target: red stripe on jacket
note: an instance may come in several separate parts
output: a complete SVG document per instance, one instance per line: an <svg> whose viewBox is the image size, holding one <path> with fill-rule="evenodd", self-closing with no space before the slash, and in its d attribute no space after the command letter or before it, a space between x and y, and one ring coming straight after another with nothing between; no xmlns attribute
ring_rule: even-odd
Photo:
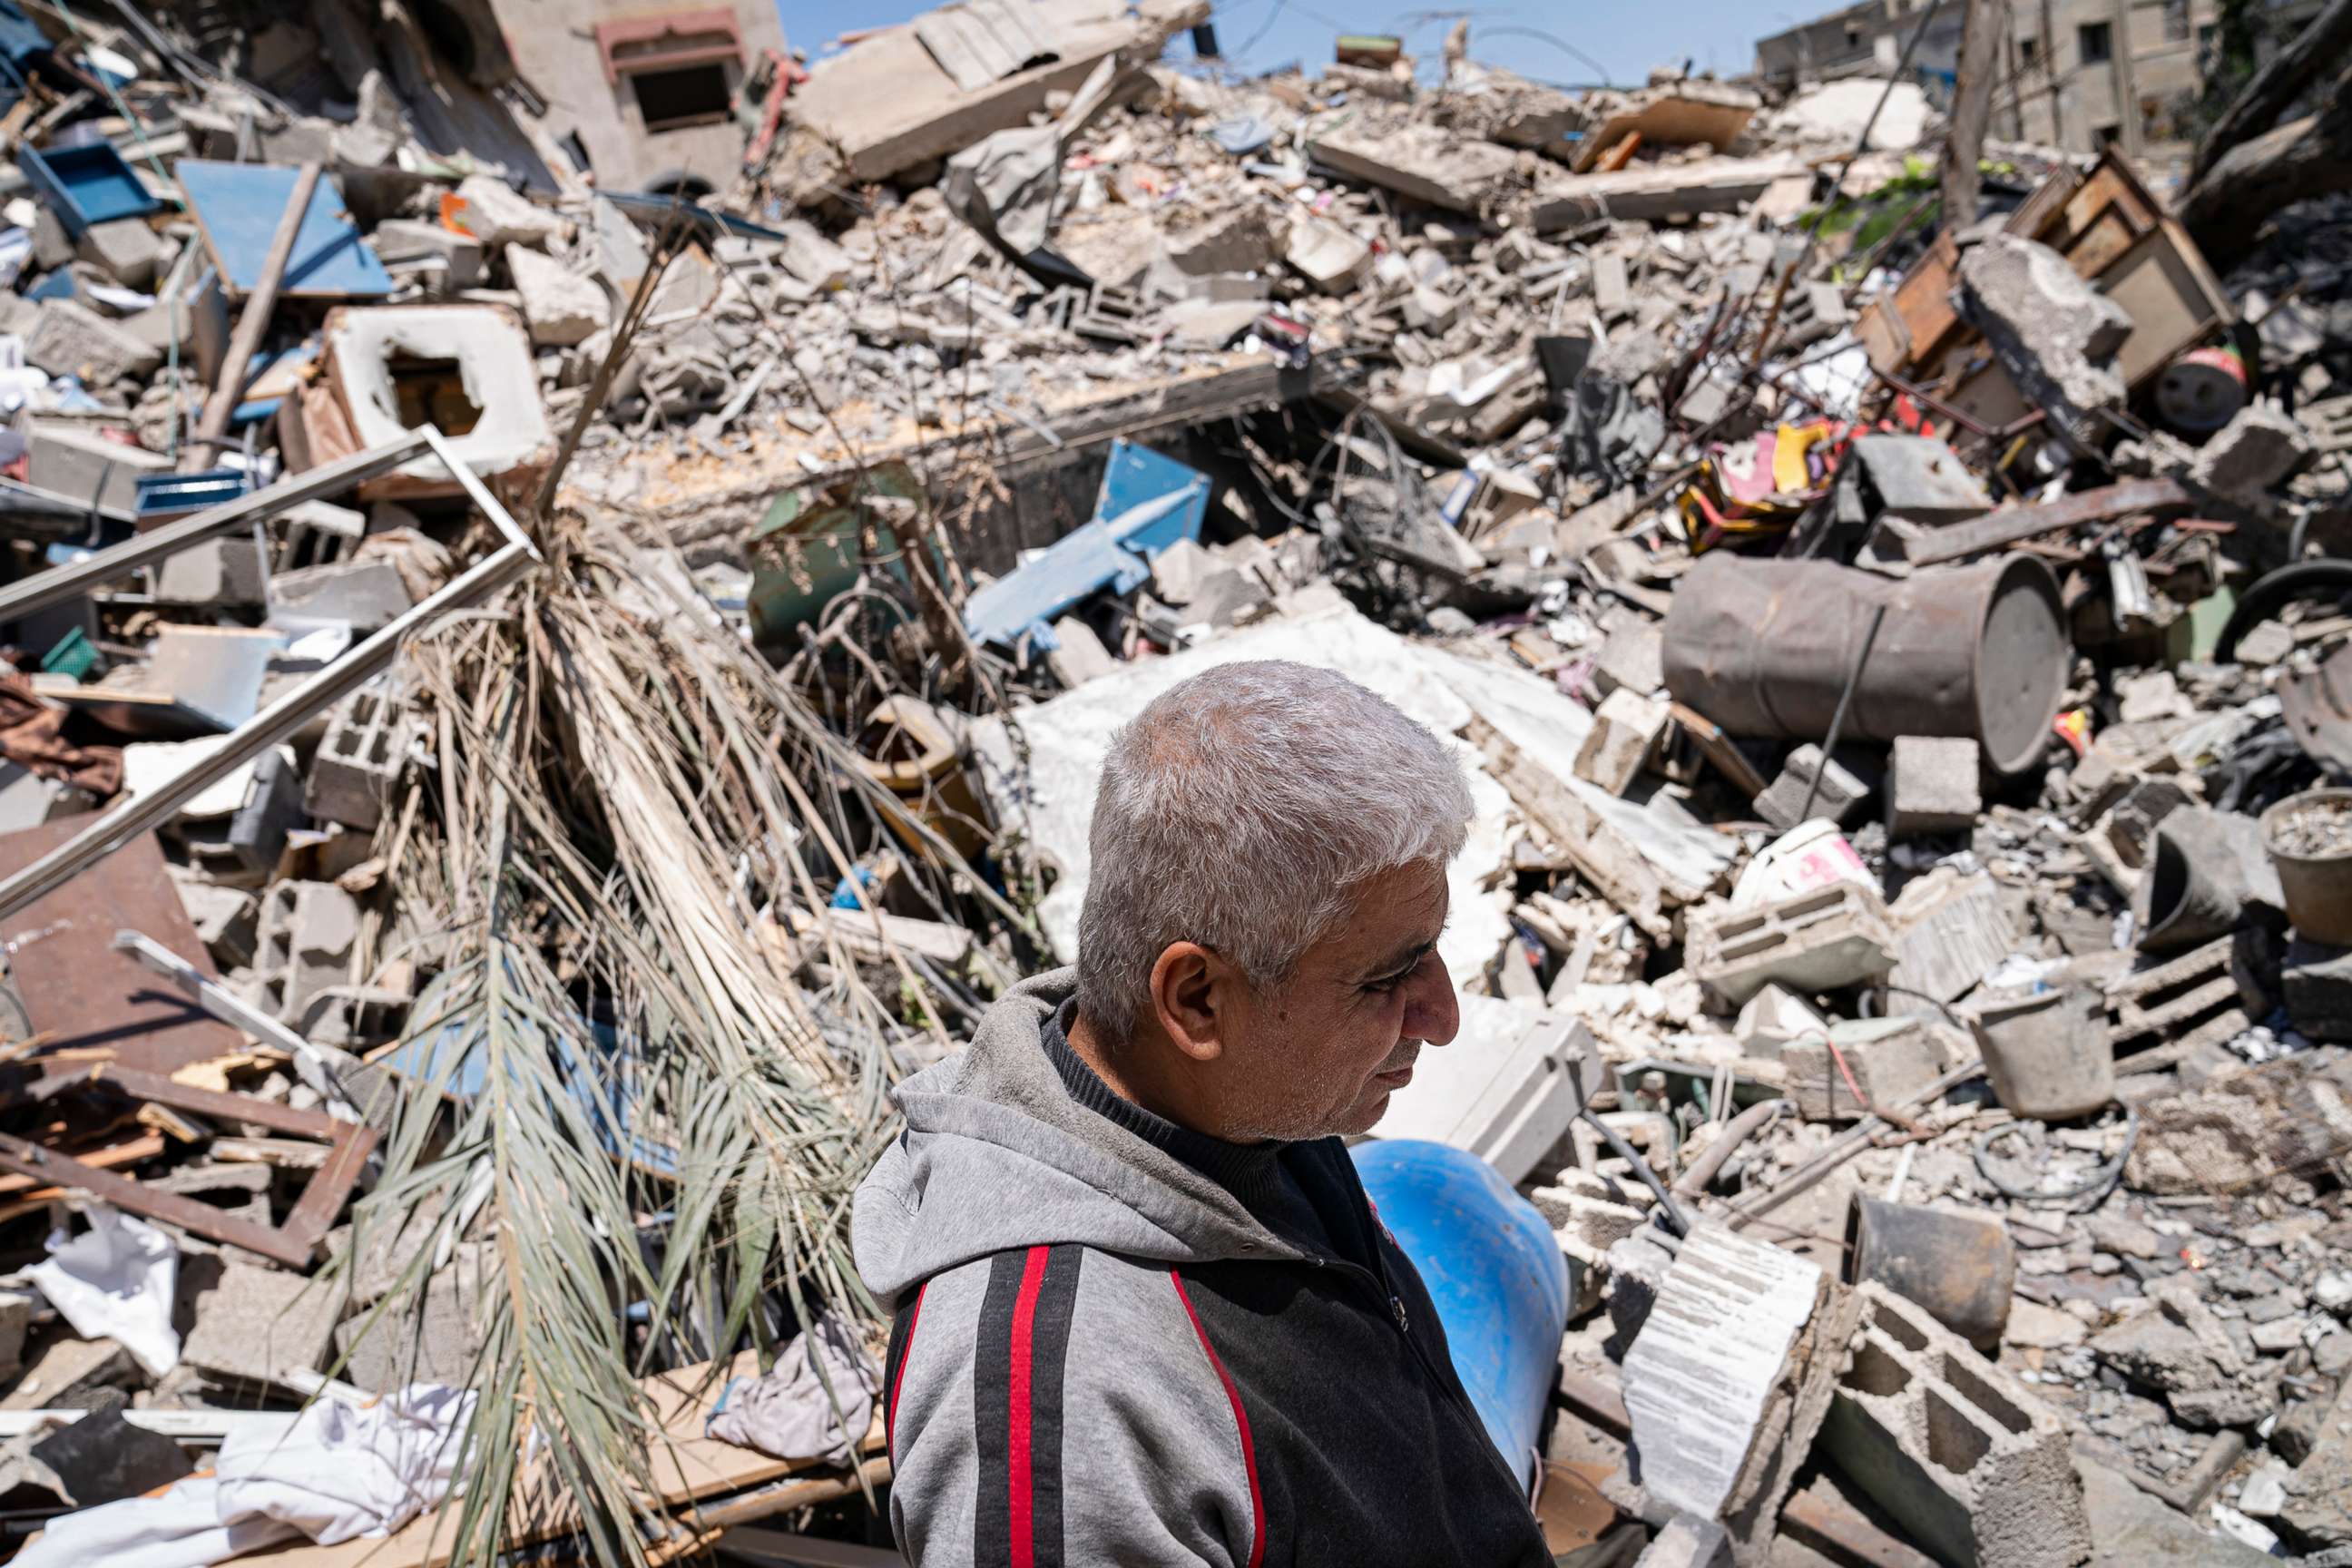
<svg viewBox="0 0 2352 1568"><path fill-rule="evenodd" d="M919 1289L909 1313L906 1331L900 1349L898 1365L891 1385L886 1413L886 1430L894 1467L896 1462L895 1442L896 1411L908 1364L911 1358L912 1345L929 1281L927 1279Z"/></svg>
<svg viewBox="0 0 2352 1568"><path fill-rule="evenodd" d="M1033 1331L1036 1305L1051 1248L1039 1244L1028 1249L1012 1325L1007 1443L1010 1557L1013 1568L1034 1568L1032 1423Z"/></svg>
<svg viewBox="0 0 2352 1568"><path fill-rule="evenodd" d="M1249 1423L1235 1384L1215 1351L1178 1273L1171 1269L1169 1277L1201 1343L1227 1395L1236 1423L1250 1496L1252 1538L1246 1568L1261 1568L1265 1548L1262 1493Z"/></svg>

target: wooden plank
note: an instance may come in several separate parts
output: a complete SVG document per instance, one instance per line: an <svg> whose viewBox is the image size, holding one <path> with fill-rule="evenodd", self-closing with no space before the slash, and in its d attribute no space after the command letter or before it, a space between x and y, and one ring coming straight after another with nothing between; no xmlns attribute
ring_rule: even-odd
<svg viewBox="0 0 2352 1568"><path fill-rule="evenodd" d="M708 1363L640 1380L661 1436L651 1447L648 1458L659 1504L667 1510L759 1485L795 1472L822 1468L814 1460L783 1460L704 1436L704 1426L721 1392L732 1378L758 1375L756 1352L737 1355L714 1380ZM386 1539L358 1539L331 1547L300 1542L266 1550L236 1559L239 1563L278 1568L445 1568L452 1556L455 1513L445 1520L430 1512ZM544 1465L534 1466L520 1484L510 1517L530 1521L504 1544L509 1550L566 1534L579 1523L579 1511L564 1498ZM860 1449L878 1453L883 1438L879 1411Z"/></svg>

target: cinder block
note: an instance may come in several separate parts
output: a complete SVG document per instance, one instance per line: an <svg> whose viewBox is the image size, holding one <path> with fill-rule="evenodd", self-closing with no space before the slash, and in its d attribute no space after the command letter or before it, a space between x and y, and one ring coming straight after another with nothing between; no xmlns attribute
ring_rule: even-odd
<svg viewBox="0 0 2352 1568"><path fill-rule="evenodd" d="M1942 1072L1941 1054L1926 1021L1916 1017L1850 1020L1833 1025L1826 1034L1813 1034L1790 1041L1780 1052L1790 1096L1804 1119L1811 1121L1853 1121L1878 1107L1898 1108L1926 1089ZM1866 1104L1854 1100L1857 1088ZM1846 1082L1846 1072L1853 1074L1853 1087Z"/></svg>
<svg viewBox="0 0 2352 1568"><path fill-rule="evenodd" d="M174 553L157 568L155 597L174 604L211 607L263 605L267 574L257 542L249 535L207 540Z"/></svg>
<svg viewBox="0 0 2352 1568"><path fill-rule="evenodd" d="M1832 759L1816 792L1812 782L1823 764L1820 746L1809 743L1792 751L1777 779L1753 804L1753 810L1778 832L1786 832L1803 820L1826 817L1842 827L1851 825L1859 816L1869 793L1868 785L1850 771ZM1811 810L1807 815L1806 803L1809 794L1812 795Z"/></svg>
<svg viewBox="0 0 2352 1568"><path fill-rule="evenodd" d="M355 693L334 711L312 763L304 793L304 805L312 816L362 830L372 830L379 824L384 805L403 772L413 726L404 706L373 685Z"/></svg>
<svg viewBox="0 0 2352 1568"><path fill-rule="evenodd" d="M1961 833L1971 830L1982 808L1979 788L1980 747L1975 740L1964 737L1904 736L1893 742L1886 789L1890 836L1897 839L1923 835Z"/></svg>
<svg viewBox="0 0 2352 1568"><path fill-rule="evenodd" d="M146 289L153 280L167 244L142 217L127 217L94 225L84 232L77 245L80 258L101 268L117 282L135 289Z"/></svg>
<svg viewBox="0 0 2352 1568"><path fill-rule="evenodd" d="M1603 700L1574 762L1574 774L1614 795L1622 795L1651 759L1670 719L1669 705L1622 686Z"/></svg>
<svg viewBox="0 0 2352 1568"><path fill-rule="evenodd" d="M92 388L102 388L122 379L141 379L152 374L163 361L163 353L74 300L56 300L41 302L39 317L26 342L26 361L54 375L78 375Z"/></svg>
<svg viewBox="0 0 2352 1568"><path fill-rule="evenodd" d="M1864 1299L1864 1326L1850 1366L1841 1381L1820 1441L1833 1461L1937 1560L1985 1568L2074 1568L2090 1556L2092 1542L2064 1425L2013 1376L1987 1360L1918 1307L1872 1283L1856 1288Z"/></svg>
<svg viewBox="0 0 2352 1568"><path fill-rule="evenodd" d="M1840 988L1888 973L1895 962L1896 943L1885 903L1875 890L1847 880L1748 910L1719 904L1690 914L1686 928L1685 958L1687 969L1727 1008L1737 1009L1769 983L1805 994Z"/></svg>
<svg viewBox="0 0 2352 1568"><path fill-rule="evenodd" d="M263 906L255 965L259 992L255 1005L289 1025L300 1016L310 999L328 988L347 984L352 950L359 931L359 909L352 896L331 883L286 880L272 887Z"/></svg>

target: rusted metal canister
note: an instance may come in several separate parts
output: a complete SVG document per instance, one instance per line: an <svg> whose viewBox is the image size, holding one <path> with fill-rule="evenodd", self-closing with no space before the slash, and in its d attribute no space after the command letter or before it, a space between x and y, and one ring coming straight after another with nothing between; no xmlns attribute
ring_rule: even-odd
<svg viewBox="0 0 2352 1568"><path fill-rule="evenodd" d="M1664 630L1664 668L1670 693L1732 734L1816 740L1825 734L1879 604L1888 609L1845 720L1847 737L1888 742L1904 735L1969 736L1981 742L1988 764L2004 774L2021 772L2038 759L2058 710L2071 651L2057 583L2042 561L2021 553L1965 567L1924 569L1900 580L1830 563L1748 559L1717 551L1702 557L1678 583Z"/></svg>
<svg viewBox="0 0 2352 1568"><path fill-rule="evenodd" d="M1991 1215L1885 1201L1854 1194L1846 1231L1849 1283L1876 1282L1919 1305L1943 1324L1983 1350L1998 1345L2009 1317L2016 1271L2015 1246L2000 1220Z"/></svg>

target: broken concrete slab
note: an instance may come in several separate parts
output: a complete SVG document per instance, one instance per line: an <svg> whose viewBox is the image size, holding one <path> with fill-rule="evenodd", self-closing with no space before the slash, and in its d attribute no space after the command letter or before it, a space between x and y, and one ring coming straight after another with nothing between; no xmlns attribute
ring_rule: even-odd
<svg viewBox="0 0 2352 1568"><path fill-rule="evenodd" d="M1317 289L1329 294L1343 294L1352 291L1370 270L1373 258L1370 245L1343 226L1321 216L1308 215L1292 223L1283 254L1284 260Z"/></svg>
<svg viewBox="0 0 2352 1568"><path fill-rule="evenodd" d="M1950 867L1939 867L1933 872L1907 882L1889 911L1897 936L1897 959L1888 981L1901 992L1915 993L1938 1003L1952 1003L1967 994L2019 945L2015 924L1992 877L1984 871L1964 874Z"/></svg>
<svg viewBox="0 0 2352 1568"><path fill-rule="evenodd" d="M478 286L484 279L488 247L481 237L436 223L389 217L378 224L369 239L382 262L395 271L429 267L430 289L435 292L452 292Z"/></svg>
<svg viewBox="0 0 2352 1568"><path fill-rule="evenodd" d="M303 568L278 574L270 581L270 614L278 626L299 626L339 624L361 633L381 629L412 607L413 597L395 563L380 557Z"/></svg>
<svg viewBox="0 0 2352 1568"><path fill-rule="evenodd" d="M2352 1041L2352 949L2329 947L2297 937L2288 947L2281 971L2281 990L2288 1018L2296 1030L2313 1039L2326 1041Z"/></svg>
<svg viewBox="0 0 2352 1568"><path fill-rule="evenodd" d="M1419 1074L1393 1096L1370 1135L1381 1138L1422 1138L1476 1153L1514 1184L1527 1177L1567 1131L1583 1105L1602 1085L1601 1059L1595 1039L1571 1014L1467 994L1459 998L1463 1025L1448 1050L1447 1071Z"/></svg>
<svg viewBox="0 0 2352 1568"><path fill-rule="evenodd" d="M562 347L581 343L608 324L612 307L603 289L592 279L579 275L560 260L512 243L503 252L532 344Z"/></svg>
<svg viewBox="0 0 2352 1568"><path fill-rule="evenodd" d="M460 181L456 193L464 205L458 220L488 248L500 252L518 246L543 249L565 232L565 221L560 215L517 193L502 180L488 174L471 174Z"/></svg>
<svg viewBox="0 0 2352 1568"><path fill-rule="evenodd" d="M1706 213L1737 211L1760 197L1776 180L1805 173L1802 163L1782 155L1740 159L1715 158L1688 163L1644 165L1612 173L1555 177L1539 185L1528 218L1536 232L1549 234L1600 219L1654 219Z"/></svg>
<svg viewBox="0 0 2352 1568"><path fill-rule="evenodd" d="M2352 1376L2346 1377L2332 1405L2318 1422L2316 1434L2309 1450L2284 1481L2284 1500L2275 1520L2282 1537L2309 1553L2352 1543Z"/></svg>
<svg viewBox="0 0 2352 1568"><path fill-rule="evenodd" d="M2221 430L2210 437L2198 452L2186 480L2199 489L2239 504L2266 509L2271 504L2268 493L2313 457L2317 447L2307 432L2297 419L2265 403L2255 402L2240 410Z"/></svg>
<svg viewBox="0 0 2352 1568"><path fill-rule="evenodd" d="M1622 795L1651 760L1671 719L1669 704L1621 687L1602 701L1576 759L1575 775L1613 795Z"/></svg>
<svg viewBox="0 0 2352 1568"><path fill-rule="evenodd" d="M1828 1457L1939 1560L1997 1568L2073 1568L2091 1553L2092 1542L2064 1424L2013 1375L1988 1361L1919 1307L1876 1285L1863 1285L1863 1331L1820 1440Z"/></svg>
<svg viewBox="0 0 2352 1568"><path fill-rule="evenodd" d="M283 1270L232 1262L226 1264L216 1285L197 1302L194 1325L183 1344L182 1363L205 1373L242 1383L289 1387L302 1393L301 1374L316 1372L325 1359L341 1310L340 1292L327 1283Z"/></svg>
<svg viewBox="0 0 2352 1568"><path fill-rule="evenodd" d="M100 268L118 283L133 289L146 290L155 279L160 265L173 247L142 217L128 217L95 224L85 230L77 242L77 254L84 260Z"/></svg>
<svg viewBox="0 0 2352 1568"><path fill-rule="evenodd" d="M1824 771L1821 747L1809 742L1793 750L1771 785L1752 802L1752 810L1778 833L1787 833L1803 820L1823 818L1846 827L1858 818L1870 793L1869 786L1843 764L1832 759Z"/></svg>
<svg viewBox="0 0 2352 1568"><path fill-rule="evenodd" d="M1521 184L1519 155L1506 148L1458 134L1423 121L1380 121L1360 116L1308 142L1311 157L1339 174L1382 187L1425 205L1481 216L1496 211Z"/></svg>
<svg viewBox="0 0 2352 1568"><path fill-rule="evenodd" d="M2115 1470L2077 1456L2076 1471L2082 1484L2084 1510L2094 1544L2089 1568L2270 1568L2278 1559L2221 1532L2208 1531Z"/></svg>
<svg viewBox="0 0 2352 1568"><path fill-rule="evenodd" d="M1633 1426L1632 1458L1648 1502L1723 1524L1740 1563L1762 1563L1770 1556L1780 1505L1828 1411L1836 1377L1857 1320L1859 1302L1811 1262L1762 1240L1703 1222L1685 1236L1623 1361L1625 1404Z"/></svg>
<svg viewBox="0 0 2352 1568"><path fill-rule="evenodd" d="M2335 1059L2336 1053L2307 1052L2207 1081L2200 1087L2140 1101L2141 1134L2126 1166L2126 1181L2136 1190L2154 1195L2242 1192L2281 1173L2314 1168L2352 1144L2352 1062Z"/></svg>
<svg viewBox="0 0 2352 1568"><path fill-rule="evenodd" d="M1767 984L1743 1005L1733 1030L1740 1041L1745 1055L1763 1060L1779 1060L1790 1043L1816 1033L1825 1036L1832 1024L1830 1018L1802 997L1777 984Z"/></svg>
<svg viewBox="0 0 2352 1568"><path fill-rule="evenodd" d="M110 439L97 430L54 420L35 419L26 430L27 481L47 490L121 511L132 511L137 506L137 480L142 476L172 471L173 465L170 456L125 442Z"/></svg>
<svg viewBox="0 0 2352 1568"><path fill-rule="evenodd" d="M1594 659L1594 681L1604 696L1624 689L1647 697L1664 689L1663 636L1658 624L1643 617L1628 616L1611 628Z"/></svg>
<svg viewBox="0 0 2352 1568"><path fill-rule="evenodd" d="M1841 880L1822 889L1747 910L1712 904L1694 911L1687 921L1685 963L1690 973L1727 1008L1737 1008L1768 984L1778 983L1805 994L1834 989L1886 974L1895 961L1895 941L1884 902L1874 889Z"/></svg>
<svg viewBox="0 0 2352 1568"><path fill-rule="evenodd" d="M38 319L25 343L25 361L54 375L77 375L89 386L102 387L125 379L144 379L161 365L164 353L71 300L48 300L40 303Z"/></svg>
<svg viewBox="0 0 2352 1568"><path fill-rule="evenodd" d="M2102 1363L2135 1384L2161 1394L2179 1424L2207 1429L2252 1424L2277 1408L2280 1372L2275 1363L2258 1363L2237 1344L2223 1323L2200 1298L2194 1281L2150 1281L2143 1289L2155 1304L2101 1331L2090 1340L2089 1348Z"/></svg>
<svg viewBox="0 0 2352 1568"><path fill-rule="evenodd" d="M267 571L257 540L240 536L204 541L173 554L156 568L155 597L167 603L205 608L257 606L265 603Z"/></svg>
<svg viewBox="0 0 2352 1568"><path fill-rule="evenodd" d="M2079 449L2097 448L2108 435L2107 416L2122 411L2126 387L2114 358L2135 329L2132 316L2082 278L2061 253L2030 239L2000 232L1965 250L1958 272L1959 306L2029 404L2045 409L2049 428Z"/></svg>
<svg viewBox="0 0 2352 1568"><path fill-rule="evenodd" d="M1810 1034L1788 1042L1780 1052L1789 1096L1804 1120L1814 1121L1851 1121L1879 1109L1902 1107L1925 1091L1944 1070L1941 1052L1929 1020L1916 1016L1838 1021L1826 1033Z"/></svg>

